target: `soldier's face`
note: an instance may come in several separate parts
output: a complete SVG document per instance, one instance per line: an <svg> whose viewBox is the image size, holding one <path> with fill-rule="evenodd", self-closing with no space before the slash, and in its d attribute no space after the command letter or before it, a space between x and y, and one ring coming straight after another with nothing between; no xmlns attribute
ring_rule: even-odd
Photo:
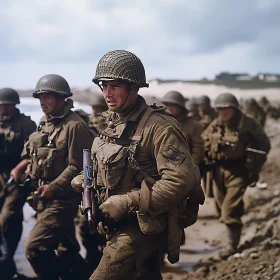
<svg viewBox="0 0 280 280"><path fill-rule="evenodd" d="M41 93L39 96L40 103L42 111L47 115L56 115L57 112L60 107L61 107L60 100L56 94L52 93ZM64 100L61 101L64 102Z"/></svg>
<svg viewBox="0 0 280 280"><path fill-rule="evenodd" d="M227 107L229 108L222 108L218 109L218 112L219 116L222 120L223 121L227 122L231 120L233 117L236 111L236 108L232 107Z"/></svg>
<svg viewBox="0 0 280 280"><path fill-rule="evenodd" d="M164 104L167 109L175 118L179 116L181 114L182 110L182 108L174 104L166 103Z"/></svg>
<svg viewBox="0 0 280 280"><path fill-rule="evenodd" d="M129 94L129 87L127 83L119 81L103 81L101 86L105 100L110 110L114 110L120 107L124 104L125 104L128 98Z"/></svg>
<svg viewBox="0 0 280 280"><path fill-rule="evenodd" d="M14 115L16 105L14 104L0 104L0 115L5 116L13 116L13 113Z"/></svg>

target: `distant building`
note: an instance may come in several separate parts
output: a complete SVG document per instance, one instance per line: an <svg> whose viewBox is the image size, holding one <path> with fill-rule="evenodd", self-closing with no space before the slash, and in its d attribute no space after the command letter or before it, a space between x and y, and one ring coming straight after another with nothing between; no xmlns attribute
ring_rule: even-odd
<svg viewBox="0 0 280 280"><path fill-rule="evenodd" d="M257 74L257 78L258 80L267 81L273 82L276 81L280 81L280 76L279 74L267 73L259 73Z"/></svg>
<svg viewBox="0 0 280 280"><path fill-rule="evenodd" d="M219 73L221 74L216 75L216 80L244 80L242 81L247 80L252 80L253 78L252 76L247 73L234 73L224 72Z"/></svg>

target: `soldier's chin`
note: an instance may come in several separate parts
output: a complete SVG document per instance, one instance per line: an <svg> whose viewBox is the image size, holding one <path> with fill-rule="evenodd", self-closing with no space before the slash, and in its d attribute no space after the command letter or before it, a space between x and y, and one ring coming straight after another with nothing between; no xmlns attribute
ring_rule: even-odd
<svg viewBox="0 0 280 280"><path fill-rule="evenodd" d="M118 106L112 106L108 105L109 110L113 111L114 112L118 112L120 107L121 106L116 107Z"/></svg>
<svg viewBox="0 0 280 280"><path fill-rule="evenodd" d="M44 109L42 108L43 113L47 115L50 113L48 109Z"/></svg>

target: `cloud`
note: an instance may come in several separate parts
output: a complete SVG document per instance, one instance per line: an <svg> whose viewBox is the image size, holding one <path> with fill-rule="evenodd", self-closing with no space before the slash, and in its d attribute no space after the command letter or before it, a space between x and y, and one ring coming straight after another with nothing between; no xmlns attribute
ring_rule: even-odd
<svg viewBox="0 0 280 280"><path fill-rule="evenodd" d="M1 38L0 53L1 64L0 69L1 78L0 86L32 87L39 74L56 73L63 75L71 80L70 84L77 85L89 85L94 72L95 66L103 54L114 49L125 49L135 52L142 60L147 70L147 77L196 79L203 77L213 77L215 73L225 70L248 72L254 73L258 71L277 71L280 57L278 50L280 41L279 31L280 21L280 2L276 0L263 1L259 0L232 0L228 1L218 0L159 0L151 1L145 0L139 1L127 0L119 1L105 0L101 1L81 0L56 1L15 0L11 1L1 1L0 20L0 34Z"/></svg>

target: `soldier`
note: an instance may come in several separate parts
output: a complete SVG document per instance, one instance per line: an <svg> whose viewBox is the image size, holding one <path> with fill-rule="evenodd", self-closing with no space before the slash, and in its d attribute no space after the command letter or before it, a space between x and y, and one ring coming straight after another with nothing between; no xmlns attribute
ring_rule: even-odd
<svg viewBox="0 0 280 280"><path fill-rule="evenodd" d="M21 161L20 155L24 145L30 134L36 130L36 124L28 117L21 113L15 106L20 103L19 95L16 91L10 88L2 88L0 91L0 230L3 249L0 259L0 275L6 279L12 278L16 273L16 268L14 260L14 255L22 234L22 229L23 213L22 209L25 202L25 194L22 189L18 188L16 183L12 181L10 185L5 185L9 178L11 170Z"/></svg>
<svg viewBox="0 0 280 280"><path fill-rule="evenodd" d="M196 99L193 98L189 100L185 103L185 107L187 108L188 112L188 116L193 117L195 120L200 121L201 119L200 115L199 114L198 105Z"/></svg>
<svg viewBox="0 0 280 280"><path fill-rule="evenodd" d="M104 98L101 94L97 93L93 93L95 94L91 97L90 103L93 111L92 117L91 115L89 126L97 133L101 130L103 129L104 123L104 119L99 114L107 110L108 108Z"/></svg>
<svg viewBox="0 0 280 280"><path fill-rule="evenodd" d="M228 243L226 247L220 251L220 258L225 259L236 252L241 233L242 224L241 217L244 212L243 196L247 186L257 182L260 170L266 159L266 155L270 149L270 142L259 123L241 112L238 102L235 96L229 93L225 93L218 96L215 101L215 107L218 111L219 117L213 121L203 133L202 137L204 138L206 159L213 163L214 195L215 201L221 210L221 217L227 228Z"/></svg>
<svg viewBox="0 0 280 280"><path fill-rule="evenodd" d="M181 229L178 223L178 214L176 205L188 197L189 206L188 217L184 216L186 225L194 223L197 217L198 204L204 202L204 196L200 186L194 183L198 181L196 169L192 162L187 143L176 121L165 112L164 108L159 108L155 106L149 107L142 97L138 95L139 88L148 86L143 65L139 58L131 52L120 50L106 53L99 61L93 82L99 85L102 91L109 109L101 115L105 118L106 127L94 141L92 147L92 155L94 170L93 175L94 187L97 193L102 217L98 225L99 231L105 232L108 240L98 267L91 276L90 280L143 279L161 279L159 268L158 252L168 235L169 245L169 259L173 262L178 261ZM81 191L83 175L75 178L72 182L72 186L76 191Z"/></svg>
<svg viewBox="0 0 280 280"><path fill-rule="evenodd" d="M70 99L64 100L72 95L69 85L65 79L58 75L51 74L41 77L32 96L39 99L42 110L46 115L41 118L38 130L30 135L22 153L23 161L13 170L13 177L19 176L27 168L26 172L30 180L30 184L36 188L32 205L37 212L37 221L26 242L25 253L27 258L39 279L45 280L72 279L89 279L86 264L79 254L79 246L75 236L74 217L76 216L80 197L72 189L70 184L73 177L77 175L82 167L82 150L91 146L92 139L85 121L77 114L71 110L74 102Z"/></svg>
<svg viewBox="0 0 280 280"><path fill-rule="evenodd" d="M242 106L242 111L247 115L255 119L256 120L264 127L266 118L266 115L264 111L258 104L254 98L250 98L250 99L244 101L243 108Z"/></svg>
<svg viewBox="0 0 280 280"><path fill-rule="evenodd" d="M201 118L200 122L202 125L204 130L205 129L206 129L209 124L217 117L217 113L211 106L211 102L208 96L204 95L202 96L201 96L197 99L197 103L199 108L199 113Z"/></svg>
<svg viewBox="0 0 280 280"><path fill-rule="evenodd" d="M264 96L259 100L259 104L260 106L263 110L268 118L278 119L280 115L280 114L277 108L271 105L271 104L268 99Z"/></svg>
<svg viewBox="0 0 280 280"><path fill-rule="evenodd" d="M182 131L187 140L192 157L193 161L196 165L201 165L203 158L203 154L204 144L201 136L203 129L200 123L193 118L188 116L188 111L184 105L185 101L183 96L180 92L176 91L170 91L163 96L162 102L167 108L168 110L174 117L179 123L181 127L181 131Z"/></svg>

